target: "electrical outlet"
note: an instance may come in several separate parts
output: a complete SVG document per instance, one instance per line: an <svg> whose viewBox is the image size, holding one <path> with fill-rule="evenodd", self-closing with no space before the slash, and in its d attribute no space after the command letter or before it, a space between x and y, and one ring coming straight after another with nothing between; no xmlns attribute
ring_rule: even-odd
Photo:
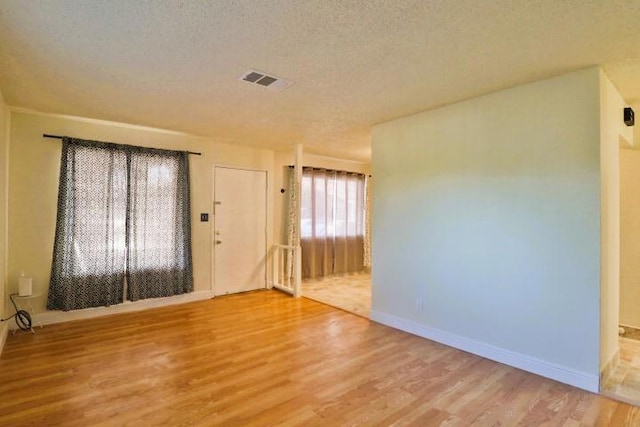
<svg viewBox="0 0 640 427"><path fill-rule="evenodd" d="M422 313L424 310L423 299L419 297L415 299L415 307L417 312Z"/></svg>

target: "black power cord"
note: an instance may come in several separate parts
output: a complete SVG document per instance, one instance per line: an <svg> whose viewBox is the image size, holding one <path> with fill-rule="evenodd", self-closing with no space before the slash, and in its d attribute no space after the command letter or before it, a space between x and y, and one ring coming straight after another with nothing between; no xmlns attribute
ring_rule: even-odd
<svg viewBox="0 0 640 427"><path fill-rule="evenodd" d="M30 314L24 310L19 310L17 305L13 298L16 294L10 294L10 299L15 309L15 313L7 318L0 319L0 321L6 321L11 319L15 317L16 323L21 330L26 331L30 331L32 328L32 322Z"/></svg>

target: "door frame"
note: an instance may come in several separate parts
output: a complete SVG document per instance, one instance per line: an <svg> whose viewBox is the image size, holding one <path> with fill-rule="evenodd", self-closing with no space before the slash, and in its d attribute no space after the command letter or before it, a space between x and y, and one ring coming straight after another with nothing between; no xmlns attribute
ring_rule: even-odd
<svg viewBox="0 0 640 427"><path fill-rule="evenodd" d="M210 276L210 291L213 299L215 296L215 240L216 239L215 232L216 228L215 205L216 198L215 197L216 183L215 174L216 168L240 170L255 172L265 172L265 236L264 261L265 267L264 288L258 289L270 289L269 279L268 281L269 273L268 251L269 237L268 229L269 223L269 171L265 169L217 163L213 163L211 170L211 197L210 201L211 213L210 217L209 248Z"/></svg>

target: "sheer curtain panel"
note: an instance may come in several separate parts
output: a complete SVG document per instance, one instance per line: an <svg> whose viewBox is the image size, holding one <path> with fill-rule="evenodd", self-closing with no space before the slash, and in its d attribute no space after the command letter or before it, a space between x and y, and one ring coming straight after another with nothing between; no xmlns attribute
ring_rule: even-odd
<svg viewBox="0 0 640 427"><path fill-rule="evenodd" d="M303 170L302 193L301 234L302 258L302 274L304 278L322 277L326 275L361 271L363 266L364 175L323 169L306 168Z"/></svg>

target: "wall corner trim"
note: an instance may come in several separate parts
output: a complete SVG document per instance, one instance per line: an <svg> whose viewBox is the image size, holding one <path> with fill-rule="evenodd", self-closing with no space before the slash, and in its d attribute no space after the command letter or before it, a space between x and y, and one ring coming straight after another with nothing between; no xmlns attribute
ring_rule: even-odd
<svg viewBox="0 0 640 427"><path fill-rule="evenodd" d="M1 355L5 345L9 330L8 323L3 323L1 324L0 325L0 355Z"/></svg>
<svg viewBox="0 0 640 427"><path fill-rule="evenodd" d="M594 393L599 393L599 375L592 375L584 372L573 370L563 366L481 342L440 330L378 311L372 310L370 318L371 320L402 331L452 347L501 363L554 380Z"/></svg>
<svg viewBox="0 0 640 427"><path fill-rule="evenodd" d="M600 374L600 384L605 384L607 380L611 377L618 366L620 361L620 349L618 348L609 360L605 364L602 368Z"/></svg>

